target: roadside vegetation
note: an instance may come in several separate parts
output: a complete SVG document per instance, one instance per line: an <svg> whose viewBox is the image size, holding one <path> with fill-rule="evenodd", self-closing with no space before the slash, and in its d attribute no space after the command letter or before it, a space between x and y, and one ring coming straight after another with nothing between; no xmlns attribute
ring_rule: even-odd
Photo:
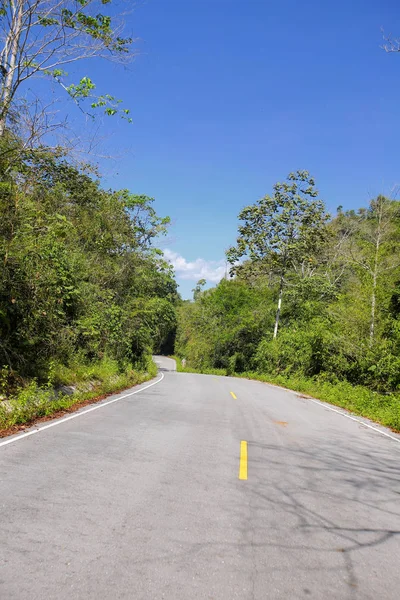
<svg viewBox="0 0 400 600"><path fill-rule="evenodd" d="M9 401L0 403L0 427L7 427L12 420L30 419L72 399L50 399L45 407L45 398L51 398L60 386L93 379L102 381L92 389L94 396L122 387L142 378L139 373L153 374L149 365L150 353L163 351L175 327L176 284L169 267L152 245L153 239L165 231L168 221L155 213L152 199L125 191L103 190L99 181L68 163L67 158L47 151L8 153L8 140L3 137L0 194L0 335L1 395ZM41 396L40 409L35 398ZM19 411L18 401L25 406Z"/></svg>
<svg viewBox="0 0 400 600"><path fill-rule="evenodd" d="M243 376L279 384L346 408L400 431L400 202L383 196L373 199L366 208L344 212L340 206L335 216L329 217L309 174L303 171L291 174L285 182L276 184L272 193L240 212L237 244L227 252L233 279L223 280L214 288L203 291L203 281L194 289L194 300L184 302L179 309L176 354L186 359L185 369L207 373L222 369L225 374Z"/></svg>
<svg viewBox="0 0 400 600"><path fill-rule="evenodd" d="M10 429L154 376L151 353L174 353L187 361L184 368L178 359L178 369L244 376L278 383L341 405L400 431L400 202L380 195L359 211L345 211L339 206L335 216L328 215L311 176L305 170L292 173L264 197L240 211L237 243L226 252L233 277L204 292L204 279L195 286L193 302L180 302L173 271L155 247L157 238L165 233L170 219L157 215L152 197L105 187L84 146L86 124L94 121L96 114L131 122L130 110L108 90L98 90L87 72L88 58L105 59L125 64L133 55L133 40L123 34L124 20L113 0L35 1L0 2L0 282L0 430ZM71 130L67 116L72 106L83 121L82 131ZM387 51L399 49L388 41Z"/></svg>
<svg viewBox="0 0 400 600"><path fill-rule="evenodd" d="M52 416L59 415L76 410L85 405L99 400L109 395L144 382L156 375L157 367L149 357L147 370L127 367L122 372L116 361L106 358L99 362L88 365L79 364L68 368L60 365L60 374L54 373L54 381L49 380L47 384L39 385L36 379L32 379L0 402L0 437L23 428L28 424ZM60 382L70 381L69 385Z"/></svg>
<svg viewBox="0 0 400 600"><path fill-rule="evenodd" d="M98 113L106 118L122 117L129 128L129 110L106 89L102 94L88 75L74 80L66 71L67 65L73 65L74 73L88 66L86 58L95 57L125 63L132 55L132 39L123 36L123 19L111 1L93 0L82 2L30 2L18 0L0 3L0 25L3 43L0 55L0 431L37 419L148 379L156 374L150 355L171 347L176 321L177 288L171 269L154 246L155 239L166 232L170 218L156 214L153 198L126 190L113 190L105 187L85 148L85 126L81 132L69 127L67 116L72 106L85 124L90 124ZM46 80L53 94L46 92ZM53 93L60 89L60 99Z"/></svg>
<svg viewBox="0 0 400 600"><path fill-rule="evenodd" d="M345 409L360 416L366 417L394 430L400 433L400 394L380 394L363 386L355 386L346 381L340 381L335 383L316 377L308 378L300 374L289 376L282 374L266 374L256 371L230 373L227 369L205 368L195 368L187 365L183 366L179 356L171 356L176 360L178 372L191 373L198 373L211 375L228 376L260 381L266 383L275 385L304 394L305 396L313 397Z"/></svg>

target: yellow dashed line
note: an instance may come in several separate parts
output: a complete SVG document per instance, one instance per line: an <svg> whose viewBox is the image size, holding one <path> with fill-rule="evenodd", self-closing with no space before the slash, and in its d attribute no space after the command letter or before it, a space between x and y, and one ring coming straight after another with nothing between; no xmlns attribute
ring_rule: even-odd
<svg viewBox="0 0 400 600"><path fill-rule="evenodd" d="M237 398L234 392L231 391L230 393L234 400L235 399L236 401Z"/></svg>
<svg viewBox="0 0 400 600"><path fill-rule="evenodd" d="M247 442L245 441L241 441L240 448L240 456L239 475L239 479L242 480L247 480Z"/></svg>

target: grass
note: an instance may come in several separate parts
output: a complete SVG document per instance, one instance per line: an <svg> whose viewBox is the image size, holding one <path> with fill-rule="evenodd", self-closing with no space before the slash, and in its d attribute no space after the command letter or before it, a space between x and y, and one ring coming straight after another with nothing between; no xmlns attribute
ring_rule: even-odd
<svg viewBox="0 0 400 600"><path fill-rule="evenodd" d="M128 365L124 370L120 369L116 361L105 358L100 362L92 364L78 364L67 367L58 365L54 367L51 379L47 385L41 386L34 380L15 392L4 401L0 403L0 437L4 435L36 421L61 412L70 412L82 405L103 398L109 394L118 392L153 378L157 373L157 367L150 358L143 370L134 369ZM74 386L69 389L59 386Z"/></svg>
<svg viewBox="0 0 400 600"><path fill-rule="evenodd" d="M400 433L400 396L396 394L380 394L362 386L355 386L346 381L333 383L315 378L307 378L303 376L293 376L273 375L269 376L257 373L251 372L240 374L241 377L258 380L279 385L286 388L309 395L321 400L348 410L357 415L368 418L389 428Z"/></svg>
<svg viewBox="0 0 400 600"><path fill-rule="evenodd" d="M313 397L350 411L355 414L372 420L400 433L400 395L394 394L380 394L362 386L355 386L346 381L340 381L336 383L329 382L318 378L308 378L301 375L288 375L264 374L255 372L233 373L231 376L255 380L278 385ZM179 357L173 356L177 363L178 372L201 373L219 375L228 375L226 371L221 369L202 370L194 369L187 365L183 368Z"/></svg>
<svg viewBox="0 0 400 600"><path fill-rule="evenodd" d="M191 373L206 374L213 375L226 376L227 374L225 369L207 368L202 369L198 369L191 367L186 364L183 367L181 358L175 355L168 357L175 360L176 364L177 372Z"/></svg>
<svg viewBox="0 0 400 600"><path fill-rule="evenodd" d="M34 380L8 397L5 402L0 402L0 436L4 435L36 421L61 412L67 412L75 410L84 404L128 388L148 380L155 376L157 372L156 366L150 359L142 371L127 366L122 372L116 361L105 358L98 363L86 364L78 361L68 367L57 365L52 368L51 378L46 386L41 386ZM270 375L253 372L233 373L231 376L245 378L275 384L319 399L348 410L360 416L366 417L400 433L400 396L395 394L387 395L379 394L361 386L354 386L345 381L334 383L315 378L307 378L303 376ZM197 373L226 376L226 369L196 369L187 365L183 366L179 356L171 356L176 362L178 372ZM60 386L74 386L69 390L59 390Z"/></svg>

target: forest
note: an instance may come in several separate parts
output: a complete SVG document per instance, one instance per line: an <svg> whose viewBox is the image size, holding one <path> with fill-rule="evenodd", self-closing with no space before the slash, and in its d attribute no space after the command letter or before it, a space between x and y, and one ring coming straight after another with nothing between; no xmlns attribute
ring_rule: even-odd
<svg viewBox="0 0 400 600"><path fill-rule="evenodd" d="M394 428L400 429L400 219L400 204L398 200L380 195L358 210L344 211L340 205L334 217L328 214L312 177L305 171L297 171L275 185L272 192L240 211L237 242L227 253L231 275L212 289L203 290L204 281L200 281L194 290L194 300L183 302L179 309L176 354L187 361L187 368L207 372L235 373L278 383L341 405L381 421Z"/></svg>

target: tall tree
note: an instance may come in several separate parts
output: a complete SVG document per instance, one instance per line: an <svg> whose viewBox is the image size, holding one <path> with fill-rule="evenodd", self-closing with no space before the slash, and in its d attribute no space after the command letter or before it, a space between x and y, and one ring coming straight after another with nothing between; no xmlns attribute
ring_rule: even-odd
<svg viewBox="0 0 400 600"><path fill-rule="evenodd" d="M376 337L377 301L380 289L384 286L389 290L388 282L398 275L398 270L400 266L400 261L398 252L400 248L400 203L389 199L380 194L376 199L372 200L368 209L360 210L357 215L352 217L354 231L350 245L350 258L353 265L367 285L368 289L370 313L369 322L369 345L372 346Z"/></svg>
<svg viewBox="0 0 400 600"><path fill-rule="evenodd" d="M4 134L7 122L21 87L27 82L36 77L43 77L57 82L66 93L78 104L89 101L92 109L100 107L110 116L119 112L119 102L111 95L96 95L94 82L88 76L82 77L79 82L67 84L68 73L64 70L71 64L95 57L125 61L129 56L132 39L121 36L121 26L115 24L115 20L101 10L107 5L111 4L112 0L2 0L0 4L0 28L2 43L0 54L0 135ZM129 119L128 112L126 108L121 114Z"/></svg>
<svg viewBox="0 0 400 600"><path fill-rule="evenodd" d="M200 296L205 285L206 285L206 281L203 277L202 279L198 280L194 289L192 290L193 294L193 300L196 301Z"/></svg>
<svg viewBox="0 0 400 600"><path fill-rule="evenodd" d="M286 183L275 183L273 196L267 195L252 205L246 207L239 213L239 219L243 222L238 229L239 234L236 246L229 249L227 253L228 260L233 266L244 257L263 265L266 270L271 269L279 275L279 288L273 339L277 337L287 271L295 265L304 261L315 252L325 235L325 227L328 217L323 202L319 199L314 180L306 170L289 173Z"/></svg>

